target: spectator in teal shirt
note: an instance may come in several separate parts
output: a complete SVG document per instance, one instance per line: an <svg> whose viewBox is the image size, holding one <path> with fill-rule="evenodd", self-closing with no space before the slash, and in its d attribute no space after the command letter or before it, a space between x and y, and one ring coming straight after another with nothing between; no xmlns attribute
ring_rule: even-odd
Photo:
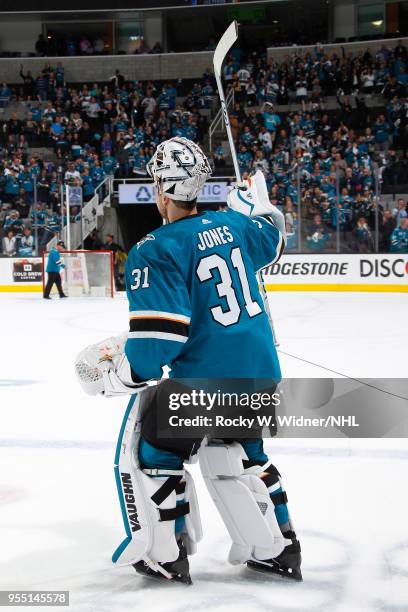
<svg viewBox="0 0 408 612"><path fill-rule="evenodd" d="M103 158L102 163L105 173L109 175L114 174L115 171L117 166L117 162L115 158L107 151L104 155Z"/></svg>
<svg viewBox="0 0 408 612"><path fill-rule="evenodd" d="M309 249L313 251L323 251L330 237L330 235L327 231L322 222L321 216L319 214L315 214L313 220L313 224L311 225L309 233L306 237L306 244Z"/></svg>
<svg viewBox="0 0 408 612"><path fill-rule="evenodd" d="M273 106L269 104L265 106L265 110L262 114L264 125L269 132L275 133L281 124L281 120L279 116L273 110Z"/></svg>
<svg viewBox="0 0 408 612"><path fill-rule="evenodd" d="M408 253L408 219L403 217L400 221L400 226L394 229L391 235L391 243L390 252L397 253Z"/></svg>
<svg viewBox="0 0 408 612"><path fill-rule="evenodd" d="M19 213L17 210L11 210L9 215L5 218L3 226L4 231L7 232L10 230L14 231L15 234L20 235L22 234L22 230L24 225Z"/></svg>
<svg viewBox="0 0 408 612"><path fill-rule="evenodd" d="M19 193L20 186L19 183L18 179L15 174L14 170L10 170L9 173L6 178L5 191L6 195L11 196L12 198L16 197Z"/></svg>
<svg viewBox="0 0 408 612"><path fill-rule="evenodd" d="M85 202L89 201L93 197L94 193L94 187L93 180L88 168L84 168L81 177L82 180L83 198Z"/></svg>
<svg viewBox="0 0 408 612"><path fill-rule="evenodd" d="M99 160L95 160L95 164L91 171L93 183L95 188L103 181L105 177L105 173L104 170L101 165Z"/></svg>
<svg viewBox="0 0 408 612"><path fill-rule="evenodd" d="M375 138L375 142L378 147L381 151L388 151L389 145L390 127L388 123L385 119L384 114L380 114L378 118L373 127L373 130Z"/></svg>
<svg viewBox="0 0 408 612"><path fill-rule="evenodd" d="M23 231L23 236L20 238L18 246L18 255L24 257L28 257L33 256L34 252L35 242L34 244L34 239L31 228L26 227Z"/></svg>
<svg viewBox="0 0 408 612"><path fill-rule="evenodd" d="M7 85L6 83L2 83L1 87L0 88L0 108L4 108L8 105L11 95L11 91Z"/></svg>

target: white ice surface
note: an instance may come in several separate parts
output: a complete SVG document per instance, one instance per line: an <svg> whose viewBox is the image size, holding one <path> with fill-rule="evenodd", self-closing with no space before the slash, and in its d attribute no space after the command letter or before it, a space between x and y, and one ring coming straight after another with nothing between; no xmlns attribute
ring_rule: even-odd
<svg viewBox="0 0 408 612"><path fill-rule="evenodd" d="M87 612L132 612L139 609L155 612L211 611L336 612L406 612L408 608L408 445L406 440L348 440L274 439L265 444L284 478L292 513L303 547L303 583L284 582L226 564L229 539L195 466L191 466L200 498L205 537L191 563L194 586L158 585L136 576L132 569L112 567L109 556L124 536L112 469L114 448L126 401L89 398L82 394L74 378L72 362L80 347L127 328L126 300L77 299L45 301L34 295L1 295L2 340L0 386L0 589L62 589L71 591L71 610ZM292 357L300 357L347 375L362 377L406 377L408 336L406 322L407 296L403 294L273 293L270 301L282 349L281 362L284 376L332 376L330 372Z"/></svg>

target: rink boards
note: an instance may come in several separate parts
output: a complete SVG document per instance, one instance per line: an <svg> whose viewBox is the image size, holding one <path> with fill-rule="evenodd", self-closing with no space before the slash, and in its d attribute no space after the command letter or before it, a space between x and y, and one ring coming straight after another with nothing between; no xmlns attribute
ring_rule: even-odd
<svg viewBox="0 0 408 612"><path fill-rule="evenodd" d="M350 254L311 254L284 254L279 262L265 269L264 278L267 291L318 291L367 292L408 292L408 254ZM41 259L35 257L21 258L0 258L0 292L42 292L42 278Z"/></svg>
<svg viewBox="0 0 408 612"><path fill-rule="evenodd" d="M334 254L288 254L282 256L279 262L265 269L264 274L265 287L269 291L342 291L404 292L408 291L408 254L381 254L377 255L365 254L354 255Z"/></svg>

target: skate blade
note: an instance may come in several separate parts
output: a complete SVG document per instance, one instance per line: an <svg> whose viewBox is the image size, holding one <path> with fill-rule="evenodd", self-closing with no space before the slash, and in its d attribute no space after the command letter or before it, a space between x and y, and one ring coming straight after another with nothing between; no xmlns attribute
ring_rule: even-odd
<svg viewBox="0 0 408 612"><path fill-rule="evenodd" d="M296 570L292 569L290 570L272 566L268 566L263 564L252 561L247 561L247 568L262 573L267 574L271 574L287 579L297 581L303 581L302 573L301 573L300 569Z"/></svg>
<svg viewBox="0 0 408 612"><path fill-rule="evenodd" d="M173 574L171 579L166 578L164 575L154 571L147 567L143 566L137 566L133 565L134 569L138 575L163 583L183 584L187 586L192 585L192 580L190 575Z"/></svg>

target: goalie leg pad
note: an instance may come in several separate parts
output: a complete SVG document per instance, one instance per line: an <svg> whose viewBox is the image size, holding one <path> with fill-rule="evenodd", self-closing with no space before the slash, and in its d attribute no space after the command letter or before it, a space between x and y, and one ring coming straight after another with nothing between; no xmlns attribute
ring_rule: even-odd
<svg viewBox="0 0 408 612"><path fill-rule="evenodd" d="M138 450L140 439L140 422L137 417L137 410L140 399L136 396L130 403L122 425L118 443L115 470L118 492L121 505L123 519L127 537L113 554L112 561L118 565L131 565L143 559L154 571L162 571L158 564L177 560L180 551L176 540L175 525L178 518L185 517L184 526L180 534L190 555L196 551L196 544L202 537L201 525L193 480L187 470L145 469L141 469L138 457Z"/></svg>
<svg viewBox="0 0 408 612"><path fill-rule="evenodd" d="M275 513L281 532L284 534L289 531L294 531L287 504L288 500L280 474L276 467L270 461L264 451L262 439L252 439L250 440L242 440L240 441L249 459L248 461L244 460L243 464L246 474L254 473L259 475L267 487L270 496L275 508Z"/></svg>
<svg viewBox="0 0 408 612"><path fill-rule="evenodd" d="M217 444L212 441L207 446L202 446L198 452L201 470L208 489L218 509L233 542L229 556L229 561L233 564L244 563L250 559L262 559L276 557L283 551L286 541L282 534L276 519L274 508L267 486L260 477L267 466L253 466L245 469L243 462L249 460L241 444L235 442L231 444Z"/></svg>

